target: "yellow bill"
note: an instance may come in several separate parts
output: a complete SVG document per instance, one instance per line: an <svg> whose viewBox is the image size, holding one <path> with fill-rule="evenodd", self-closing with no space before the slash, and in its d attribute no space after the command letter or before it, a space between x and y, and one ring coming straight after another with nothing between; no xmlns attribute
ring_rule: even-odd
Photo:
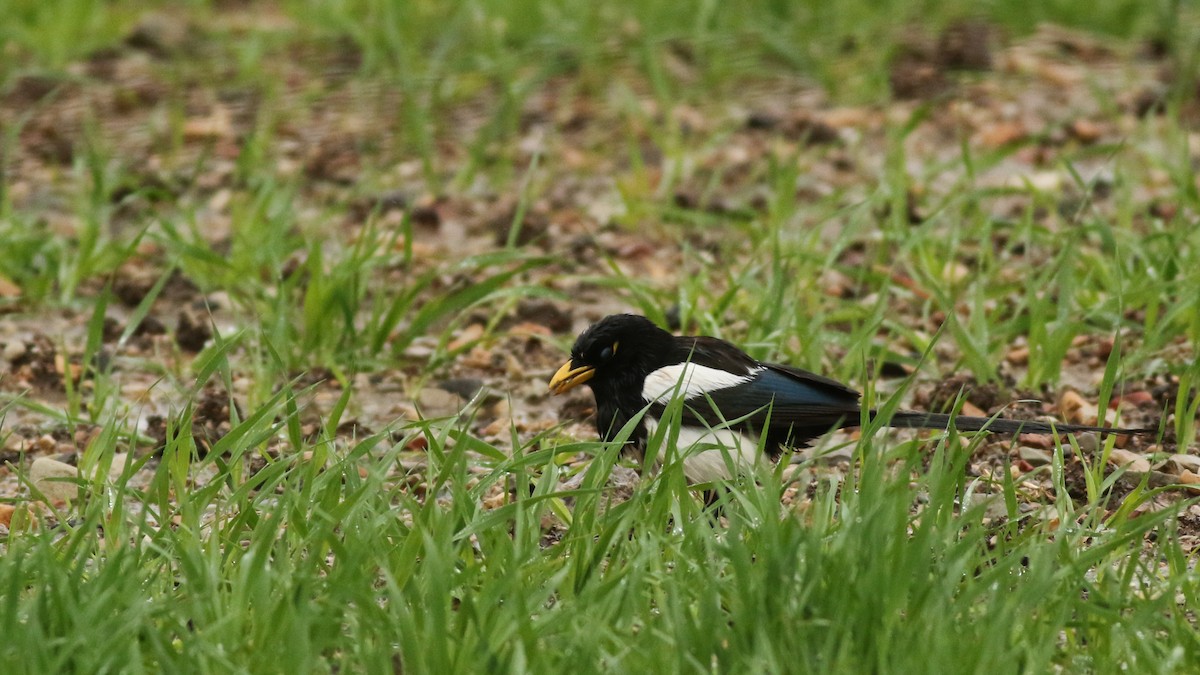
<svg viewBox="0 0 1200 675"><path fill-rule="evenodd" d="M558 369L549 382L549 391L555 395L561 394L591 379L595 374L595 369L590 366L573 367L573 362L569 360Z"/></svg>

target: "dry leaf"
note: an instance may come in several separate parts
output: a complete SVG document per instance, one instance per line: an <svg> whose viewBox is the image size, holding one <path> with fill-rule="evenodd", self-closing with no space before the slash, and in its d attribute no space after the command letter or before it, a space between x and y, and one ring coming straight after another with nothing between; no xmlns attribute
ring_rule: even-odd
<svg viewBox="0 0 1200 675"><path fill-rule="evenodd" d="M1149 392L1141 390L1126 393L1118 397L1114 397L1110 402L1110 408L1115 409L1122 404L1128 405L1134 407L1138 407L1151 404L1155 402L1154 396Z"/></svg>
<svg viewBox="0 0 1200 675"><path fill-rule="evenodd" d="M1104 132L1103 127L1099 124L1086 119L1077 119L1069 125L1068 130L1071 136L1084 144L1090 144L1094 143L1100 139Z"/></svg>
<svg viewBox="0 0 1200 675"><path fill-rule="evenodd" d="M979 136L979 142L986 147L996 149L1023 140L1028 137L1028 130L1020 122L1000 122L985 129Z"/></svg>
<svg viewBox="0 0 1200 675"><path fill-rule="evenodd" d="M0 298L16 298L22 296L22 289L5 276L0 273Z"/></svg>
<svg viewBox="0 0 1200 675"><path fill-rule="evenodd" d="M961 414L965 416L980 417L988 417L987 413L983 410L969 401L964 401L961 410Z"/></svg>
<svg viewBox="0 0 1200 675"><path fill-rule="evenodd" d="M211 140L231 137L233 133L232 117L230 111L223 106L215 106L208 117L193 117L185 121L183 127L183 138L188 141L201 140Z"/></svg>
<svg viewBox="0 0 1200 675"><path fill-rule="evenodd" d="M23 507L20 509L22 513L18 516L18 508L10 504L0 504L0 524L11 529L13 520L19 517L23 517L23 525L27 528L37 527L37 520L29 510Z"/></svg>
<svg viewBox="0 0 1200 675"><path fill-rule="evenodd" d="M509 334L520 336L530 336L534 335L547 336L552 335L551 329L541 324L526 321L514 325L508 330Z"/></svg>
<svg viewBox="0 0 1200 675"><path fill-rule="evenodd" d="M1009 351L1006 356L1006 360L1013 365L1027 365L1030 352L1029 347L1016 347Z"/></svg>
<svg viewBox="0 0 1200 675"><path fill-rule="evenodd" d="M1097 425L1098 412L1095 405L1088 403L1080 394L1067 388L1060 396L1057 407L1062 417L1069 423L1087 425Z"/></svg>
<svg viewBox="0 0 1200 675"><path fill-rule="evenodd" d="M476 341L483 336L484 330L484 325L477 323L472 323L462 330L456 338L450 342L447 346L449 350L454 351L458 350Z"/></svg>

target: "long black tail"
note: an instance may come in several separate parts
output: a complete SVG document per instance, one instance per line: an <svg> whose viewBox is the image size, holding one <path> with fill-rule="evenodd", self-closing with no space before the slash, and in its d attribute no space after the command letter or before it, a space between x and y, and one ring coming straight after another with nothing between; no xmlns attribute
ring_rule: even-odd
<svg viewBox="0 0 1200 675"><path fill-rule="evenodd" d="M1038 421L964 416L952 417L946 414L905 411L899 411L893 415L889 422L890 427L910 428L947 429L952 425L960 431L985 431L999 433L1022 433L1045 434L1056 432L1062 434L1080 432L1095 432L1103 434L1137 434L1150 433L1154 430L1101 427L1060 423L1050 423Z"/></svg>

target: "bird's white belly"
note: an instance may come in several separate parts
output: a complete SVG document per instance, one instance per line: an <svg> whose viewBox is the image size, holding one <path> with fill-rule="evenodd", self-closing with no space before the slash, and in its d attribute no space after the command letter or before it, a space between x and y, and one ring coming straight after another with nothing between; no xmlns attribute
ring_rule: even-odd
<svg viewBox="0 0 1200 675"><path fill-rule="evenodd" d="M758 438L729 428L701 428L684 425L680 427L676 448L683 456L684 473L689 483L696 484L730 479L739 474L752 474L757 466L766 466L767 462L759 451ZM652 436L658 426L658 420L647 415L645 422L648 432ZM664 455L660 452L657 457L657 463L661 464Z"/></svg>

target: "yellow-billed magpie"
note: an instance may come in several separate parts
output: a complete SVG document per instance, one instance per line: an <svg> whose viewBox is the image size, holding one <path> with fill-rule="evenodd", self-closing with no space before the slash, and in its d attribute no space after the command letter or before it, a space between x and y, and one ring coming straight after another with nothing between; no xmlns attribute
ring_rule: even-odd
<svg viewBox="0 0 1200 675"><path fill-rule="evenodd" d="M694 483L730 478L728 455L735 465L759 462L759 442L773 460L786 447L798 447L836 428L859 426L862 416L859 393L850 387L820 375L785 365L757 361L729 342L706 336L674 336L642 316L622 314L607 316L584 331L575 342L569 359L551 378L548 389L556 395L586 383L594 392L597 410L596 424L600 436L611 441L630 420L646 409L641 422L633 430L627 448L640 457L668 402L675 396L683 397L679 446L709 445L712 449L690 453L684 460L685 475ZM1144 431L1045 422L900 411L886 421L891 427L946 429L952 424L959 430L1010 433L1094 432L1131 434Z"/></svg>

